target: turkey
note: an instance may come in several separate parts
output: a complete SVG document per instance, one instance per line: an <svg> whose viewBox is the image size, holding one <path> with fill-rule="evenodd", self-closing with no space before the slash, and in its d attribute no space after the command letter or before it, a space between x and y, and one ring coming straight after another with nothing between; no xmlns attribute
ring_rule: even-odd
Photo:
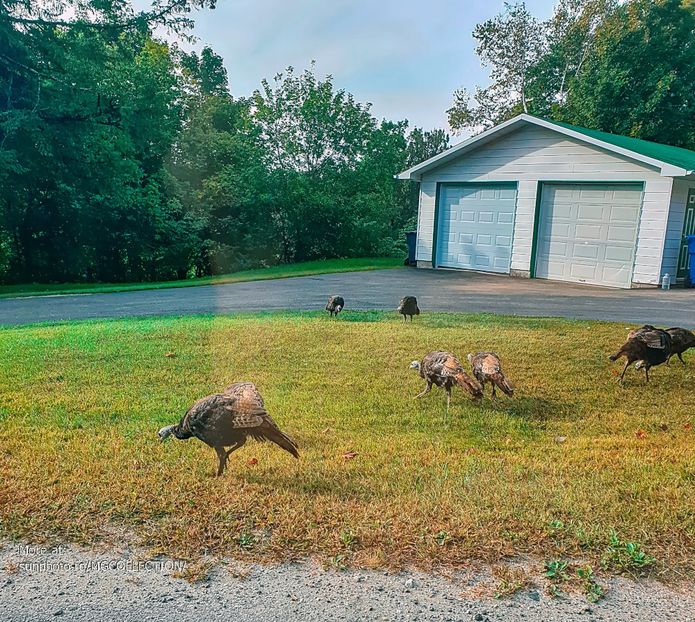
<svg viewBox="0 0 695 622"><path fill-rule="evenodd" d="M406 322L407 320L407 316L410 316L412 322L414 315L420 315L420 309L418 308L417 301L416 297L412 296L404 296L401 300L399 305L397 309L398 313L402 314Z"/></svg>
<svg viewBox="0 0 695 622"><path fill-rule="evenodd" d="M504 375L502 371L500 359L496 353L490 352L480 352L476 354L468 354L468 360L472 367L474 377L479 381L484 389L486 383L490 382L492 386L492 398L496 397L496 388L500 389L509 397L513 397L514 388Z"/></svg>
<svg viewBox="0 0 695 622"><path fill-rule="evenodd" d="M210 395L196 401L186 413L178 424L167 426L157 432L162 442L172 435L178 439L183 440L195 437L215 449L219 460L217 476L222 476L230 454L244 445L249 437L261 441L271 441L298 459L299 455L296 442L281 431L265 409L263 399L253 382L241 382L230 385L221 393Z"/></svg>
<svg viewBox="0 0 695 622"><path fill-rule="evenodd" d="M649 369L654 366L659 365L667 361L671 355L672 339L668 332L656 328L650 325L646 325L638 329L631 331L628 335L628 339L618 352L609 357L611 361L615 361L619 358L624 356L626 360L619 382L623 381L627 368L636 361L635 369L645 368L646 382L649 382Z"/></svg>
<svg viewBox="0 0 695 622"><path fill-rule="evenodd" d="M330 296L326 305L325 310L329 311L331 317L337 316L344 307L344 299L340 296Z"/></svg>
<svg viewBox="0 0 695 622"><path fill-rule="evenodd" d="M448 352L430 352L420 361L413 361L409 368L418 370L420 375L427 383L425 390L415 397L419 398L430 392L433 384L445 389L447 396L447 410L449 409L451 396L451 389L455 384L468 391L476 399L483 397L483 388L481 384L466 373L456 356Z"/></svg>
<svg viewBox="0 0 695 622"><path fill-rule="evenodd" d="M682 357L682 353L692 347L695 347L695 334L687 329L679 328L669 328L665 331L670 335L672 342L671 353L669 358L674 355L677 355L680 361L685 365L685 362Z"/></svg>

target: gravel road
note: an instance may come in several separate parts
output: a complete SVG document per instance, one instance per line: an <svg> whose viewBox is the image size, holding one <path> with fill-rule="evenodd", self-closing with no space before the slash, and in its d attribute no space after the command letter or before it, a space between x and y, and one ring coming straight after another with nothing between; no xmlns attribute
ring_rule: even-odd
<svg viewBox="0 0 695 622"><path fill-rule="evenodd" d="M596 604L589 603L580 593L551 598L540 588L531 588L503 600L472 595L490 578L482 570L471 571L447 578L414 573L391 574L386 572L325 570L308 564L284 565L273 567L245 566L232 562L218 564L205 581L193 585L176 576L170 559L140 567L132 552L92 552L67 546L45 551L9 543L0 548L0 619L4 622L76 621L115 620L120 622L173 619L177 622L223 621L244 622L267 620L314 622L330 620L359 621L380 620L430 622L547 622L551 621L574 622L695 622L695 600L691 589L676 590L652 581L610 580L607 598Z"/></svg>
<svg viewBox="0 0 695 622"><path fill-rule="evenodd" d="M549 316L617 321L639 324L646 323L695 328L695 289L675 289L665 292L659 289L620 290L556 282L459 271L403 269L396 269L345 273L210 286L100 294L64 295L0 300L0 325L12 325L36 322L143 316L182 315L205 313L228 313L271 310L322 310L329 295L338 294L346 298L346 309L368 310L375 309L395 310L402 295L416 295L423 311L485 312L526 316Z"/></svg>

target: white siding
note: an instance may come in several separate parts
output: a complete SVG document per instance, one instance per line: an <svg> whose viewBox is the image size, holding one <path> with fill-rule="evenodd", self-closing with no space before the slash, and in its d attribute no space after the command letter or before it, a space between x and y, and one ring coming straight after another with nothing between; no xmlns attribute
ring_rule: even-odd
<svg viewBox="0 0 695 622"><path fill-rule="evenodd" d="M418 231L417 259L424 262L431 261L436 191L436 182L518 181L518 195L511 269L529 272L538 181L637 181L645 183L642 218L639 232L633 282L644 284L657 284L659 280L672 179L660 176L659 170L541 127L529 125L482 146L422 175Z"/></svg>
<svg viewBox="0 0 695 622"><path fill-rule="evenodd" d="M677 271L677 263L681 242L684 222L685 206L688 192L690 188L695 188L695 179L690 180L684 179L674 179L664 246L663 257L661 271L662 275L668 273L674 281Z"/></svg>

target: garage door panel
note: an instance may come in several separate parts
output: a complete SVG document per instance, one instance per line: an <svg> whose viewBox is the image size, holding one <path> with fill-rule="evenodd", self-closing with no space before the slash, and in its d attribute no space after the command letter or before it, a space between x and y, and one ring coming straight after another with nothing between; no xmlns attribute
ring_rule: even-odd
<svg viewBox="0 0 695 622"><path fill-rule="evenodd" d="M633 249L629 247L608 246L605 251L605 260L616 262L623 264L629 263L632 261L633 253Z"/></svg>
<svg viewBox="0 0 695 622"><path fill-rule="evenodd" d="M602 221L604 217L604 209L602 205L579 205L578 212L578 218L582 220L593 220Z"/></svg>
<svg viewBox="0 0 695 622"><path fill-rule="evenodd" d="M437 246L437 265L444 267L463 268L508 273L510 268L514 215L516 200L516 189L512 187L489 184L462 186L448 185L441 188L438 218L440 222Z"/></svg>
<svg viewBox="0 0 695 622"><path fill-rule="evenodd" d="M536 268L535 273L537 277L625 287L630 287L641 205L642 189L641 184L627 185L603 184L599 185L579 184L556 185L544 184L541 190Z"/></svg>
<svg viewBox="0 0 695 622"><path fill-rule="evenodd" d="M607 232L607 241L612 242L631 244L632 247L636 238L636 227L632 226L610 225Z"/></svg>
<svg viewBox="0 0 695 622"><path fill-rule="evenodd" d="M613 206L610 211L610 221L616 223L623 222L631 224L635 222L635 220L639 215L639 209L632 207L621 207Z"/></svg>
<svg viewBox="0 0 695 622"><path fill-rule="evenodd" d="M600 248L596 245L580 244L574 244L572 256L578 259L589 259L598 260L600 252Z"/></svg>
<svg viewBox="0 0 695 622"><path fill-rule="evenodd" d="M580 240L600 240L602 236L602 225L576 224L575 229L575 239Z"/></svg>

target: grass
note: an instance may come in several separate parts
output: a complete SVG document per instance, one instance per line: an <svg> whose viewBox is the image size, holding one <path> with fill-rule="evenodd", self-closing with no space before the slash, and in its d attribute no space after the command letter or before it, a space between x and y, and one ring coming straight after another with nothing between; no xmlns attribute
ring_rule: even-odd
<svg viewBox="0 0 695 622"><path fill-rule="evenodd" d="M375 258L334 259L287 264L264 268L249 270L228 274L174 281L126 283L73 283L0 285L0 298L22 297L42 295L93 293L102 293L187 287L203 285L215 285L248 281L255 281L333 273L395 268L403 265L402 259L386 257Z"/></svg>
<svg viewBox="0 0 695 622"><path fill-rule="evenodd" d="M473 558L497 562L515 554L531 554L542 560L578 559L609 572L637 572L635 560L656 558L648 571L670 576L695 574L695 397L695 364L655 368L649 386L632 369L623 388L615 383L619 366L606 360L627 333L624 325L549 319L522 319L483 315L425 314L411 324L386 312L345 312L337 321L317 313L285 313L214 317L114 320L0 329L0 533L6 537L91 542L128 536L157 552L188 560L212 554L259 561L315 557L336 567L457 567ZM195 399L243 378L256 381L276 422L299 441L302 456L298 462L276 447L251 443L232 456L226 476L214 479L215 453L198 441L158 443L155 430L177 419ZM461 354L486 348L498 351L517 390L514 398L473 404L462 392L455 392L448 424L441 389L418 401L412 399L424 383L407 365L432 349L449 349Z"/></svg>

